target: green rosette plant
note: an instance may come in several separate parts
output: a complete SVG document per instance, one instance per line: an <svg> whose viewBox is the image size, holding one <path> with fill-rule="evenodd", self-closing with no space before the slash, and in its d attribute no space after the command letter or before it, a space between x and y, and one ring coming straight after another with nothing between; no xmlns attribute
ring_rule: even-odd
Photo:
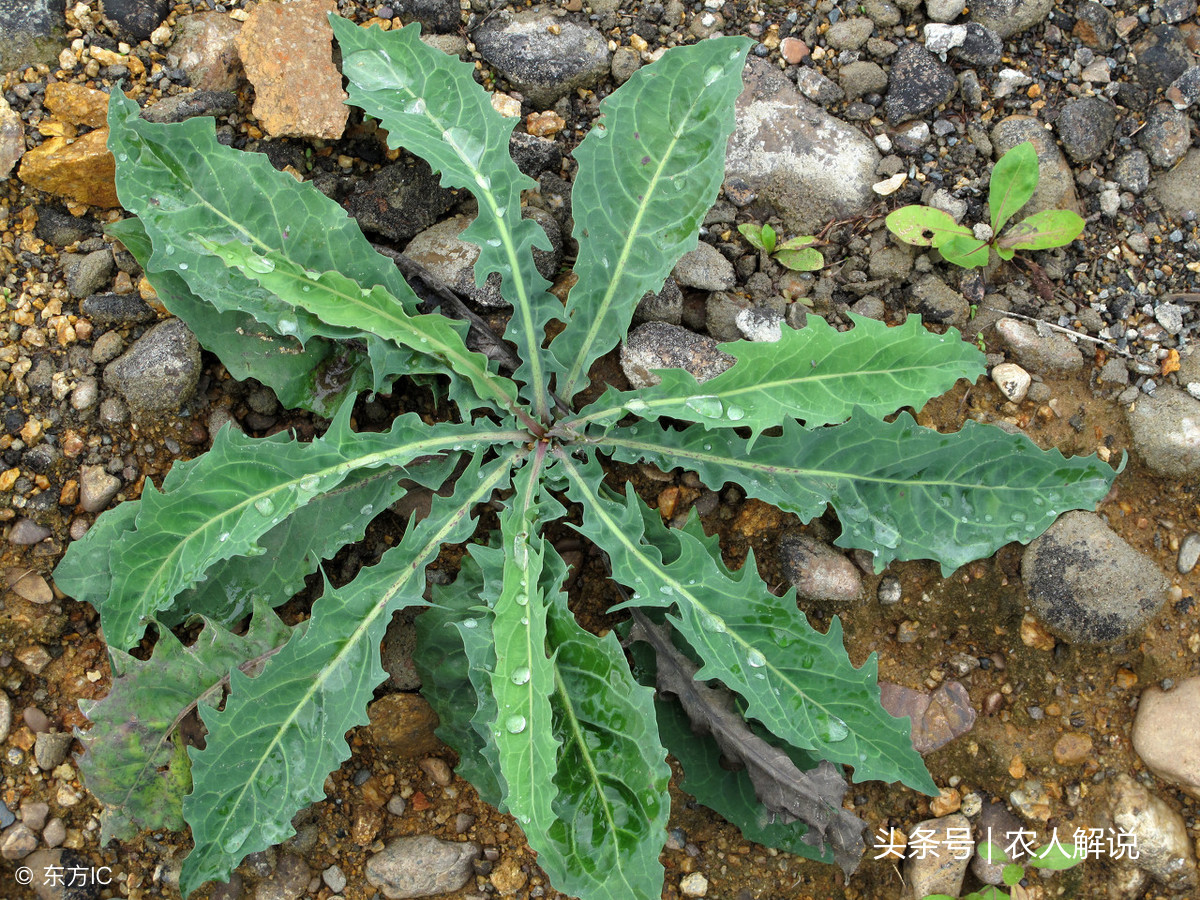
<svg viewBox="0 0 1200 900"><path fill-rule="evenodd" d="M816 319L773 344L726 344L736 363L704 385L682 370L661 371L659 385L636 392L610 387L587 405L577 402L593 364L625 335L635 306L697 242L698 227L717 194L749 40L725 37L671 50L608 97L575 158L579 167L572 194L577 280L564 306L537 272L530 251L546 241L536 224L521 217L521 191L535 187L507 154L513 121L496 114L469 66L422 44L416 25L387 33L332 17L353 104L380 122L390 143L425 158L447 186L472 191L480 212L461 237L479 246L477 282L496 272L512 313L504 335L521 357L511 372L466 345L466 324L419 310L417 296L334 202L254 156L219 145L208 118L165 126L142 120L136 103L114 90L108 111L119 198L133 217L113 226L169 307L234 374L270 385L286 404L332 419L322 436L306 443L285 434L255 439L225 427L205 455L175 465L160 484L101 516L55 570L58 587L98 608L114 675L109 696L88 704L82 771L103 806L103 838L189 826L194 842L179 881L185 896L210 879L224 880L245 856L287 839L296 811L323 798L325 777L351 755L345 732L367 722L366 706L384 679L379 645L393 612L423 605L417 661L446 739L483 798L515 817L555 888L589 900L660 897L669 800L665 742L686 762L690 787L757 838L853 868L862 854L861 823L841 807L845 773L936 791L910 739L910 724L881 708L874 655L856 669L846 656L837 620L825 635L810 628L792 593L777 598L758 577L753 560L734 573L697 525L671 530L640 497L605 485L606 459L690 468L715 490L728 482L807 521L832 505L844 524L838 544L868 551L881 569L894 559L936 558L947 572L1010 541L1034 539L1065 509L1091 506L1107 492L1114 473L1098 461L1039 451L1027 438L969 422L959 433L937 434L902 412L984 371L981 355L954 332L930 334L914 318L895 328L861 318L844 334ZM563 518L607 555L645 649L653 645L661 699L674 693L709 736L688 743L680 713L639 683L615 634L595 635L577 625L564 590L567 568L545 529ZM273 611L415 486L435 489L430 511L345 585L325 584L306 620L289 626ZM386 392L400 374L438 378L455 412L435 424L407 412L382 431L354 430L350 409L360 392ZM457 580L426 601L424 571L445 545L472 542ZM744 774L721 785L715 760L732 746L753 773L786 757L796 769L767 785ZM203 749L185 745L177 725L196 709L207 733ZM479 537L473 511L503 501L493 532ZM716 680L729 692L722 705L695 687ZM169 629L187 620L198 637L186 645ZM762 825L762 803L778 815Z"/></svg>

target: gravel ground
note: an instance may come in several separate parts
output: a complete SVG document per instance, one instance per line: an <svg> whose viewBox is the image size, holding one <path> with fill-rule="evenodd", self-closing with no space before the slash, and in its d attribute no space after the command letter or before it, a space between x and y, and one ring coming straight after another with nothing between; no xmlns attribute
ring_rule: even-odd
<svg viewBox="0 0 1200 900"><path fill-rule="evenodd" d="M817 316L848 327L848 311L897 323L914 311L938 331L952 326L986 349L994 377L957 389L920 412L921 423L952 430L968 417L1027 432L1040 446L1130 461L1096 515L1074 512L1028 552L1015 544L944 579L930 563L900 563L878 577L829 545L837 524L821 519L806 528L730 486L715 494L684 472L630 471L641 495L675 518L697 507L735 564L752 548L769 584L816 582L811 617L822 628L837 611L855 661L879 653L881 680L927 693L955 682L977 717L967 732L925 756L943 795L933 800L887 786L855 785L848 801L872 829L911 831L924 821L1052 830L1117 826L1136 833L1147 854L1133 866L1104 859L1029 885L1032 896L1124 899L1196 896L1200 806L1200 647L1195 600L1200 544L1200 357L1189 352L1200 321L1200 32L1194 0L1061 4L1008 0L845 3L567 3L533 26L523 52L503 33L503 4L417 0L376 7L339 1L340 14L393 27L418 19L438 46L473 61L500 109L522 116L513 150L540 184L527 200L547 229L569 234L570 152L594 121L600 99L663 48L721 33L754 37L747 82L761 86L758 131L738 125L724 191L705 223L703 251L680 264L672 287L642 306L628 353L692 364L720 342ZM451 272L452 238L426 229L472 207L394 151L354 112L342 133L327 99L298 79L308 64L273 70L266 43L235 44L251 6L112 0L47 15L48 36L23 44L19 32L38 28L37 2L11 22L2 8L0 159L0 272L0 576L7 587L0 604L0 896L35 896L3 867L82 866L96 876L86 887L45 886L41 897L172 897L187 836L156 833L100 847L99 806L78 780L71 729L87 724L76 702L105 696L111 677L96 612L57 591L50 574L66 547L108 509L199 452L226 420L257 436L289 428L309 437L324 424L282 409L269 389L236 381L165 311L132 257L102 229L122 217L102 147L103 93L118 84L163 121L215 114L221 142L266 156L341 202L382 245L403 250L413 239ZM446 875L451 897L555 897L513 821L480 804L433 733L406 662L407 622L394 623L384 648L392 678L379 690L370 725L350 734L354 755L327 783L327 800L297 818L295 839L248 860L214 897L372 897L404 838L423 838L409 858ZM867 859L848 884L837 871L758 846L675 790L664 897L894 899L929 875L920 860ZM1038 147L1042 179L1036 204L1077 209L1088 227L1072 245L968 274L894 242L882 226L885 213L905 203L934 204L970 224L984 220L989 169L1002 150L1028 138ZM817 274L793 274L745 245L735 226L770 221L785 236L816 233L827 267ZM539 47L561 55L549 34L579 28L574 68L546 77L530 69ZM606 598L580 578L583 618L601 626ZM384 539L376 532L333 566L350 570ZM615 352L599 368L615 384L627 378ZM278 107L299 95L292 137ZM284 9L289 24L313 16L308 3ZM384 416L392 400L362 406L364 417ZM504 315L475 295L483 315Z"/></svg>

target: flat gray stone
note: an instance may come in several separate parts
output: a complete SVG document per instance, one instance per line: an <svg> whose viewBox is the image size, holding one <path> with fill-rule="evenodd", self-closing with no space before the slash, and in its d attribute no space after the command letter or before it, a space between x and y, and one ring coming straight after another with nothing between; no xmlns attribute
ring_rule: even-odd
<svg viewBox="0 0 1200 900"><path fill-rule="evenodd" d="M0 72L5 72L40 62L48 63L56 60L63 46L65 0L0 0Z"/></svg>
<svg viewBox="0 0 1200 900"><path fill-rule="evenodd" d="M1034 325L1008 318L1002 318L995 324L995 329L1003 344L1013 355L1020 365L1033 373L1041 375L1063 375L1078 372L1083 369L1083 357L1081 351L1066 335L1049 330L1040 334Z"/></svg>
<svg viewBox="0 0 1200 900"><path fill-rule="evenodd" d="M971 19L992 30L1002 38L1006 38L1035 26L1045 20L1054 6L1054 0L972 0L970 14Z"/></svg>
<svg viewBox="0 0 1200 900"><path fill-rule="evenodd" d="M1188 214L1200 215L1200 149L1190 149L1179 164L1172 169L1155 175L1151 183L1151 190L1172 221L1178 223L1183 222Z"/></svg>
<svg viewBox="0 0 1200 900"><path fill-rule="evenodd" d="M771 205L792 234L812 234L831 219L855 216L869 208L877 199L871 188L876 181L875 170L881 156L869 138L806 99L784 74L764 60L751 58L744 73L745 89L736 102L736 125L727 145L725 192L754 194Z"/></svg>
<svg viewBox="0 0 1200 900"><path fill-rule="evenodd" d="M105 368L104 379L106 385L120 392L134 414L152 417L175 413L190 399L196 388L200 373L200 346L195 336L180 319L172 319L151 328L124 354Z"/></svg>
<svg viewBox="0 0 1200 900"><path fill-rule="evenodd" d="M702 241L698 243L696 248L683 256L675 266L672 275L678 285L709 291L725 291L733 288L736 281L733 265L717 250L711 245Z"/></svg>
<svg viewBox="0 0 1200 900"><path fill-rule="evenodd" d="M373 886L379 888L388 900L431 896L460 890L473 876L473 863L481 853L481 846L474 842L454 842L444 841L429 835L421 835L393 840L380 852L373 855L366 864L366 880Z"/></svg>
<svg viewBox="0 0 1200 900"><path fill-rule="evenodd" d="M1170 478L1189 478L1200 473L1200 400L1167 384L1158 389L1153 397L1141 396L1126 412L1126 419L1131 431L1132 448L1152 471L1159 475Z"/></svg>
<svg viewBox="0 0 1200 900"><path fill-rule="evenodd" d="M1069 643L1109 645L1137 634L1154 618L1166 600L1168 582L1153 561L1128 545L1098 515L1083 511L1070 511L1059 518L1052 527L1027 547L1022 558L1021 571L1027 596L1040 623Z"/></svg>
<svg viewBox="0 0 1200 900"><path fill-rule="evenodd" d="M729 368L735 359L720 350L718 342L712 338L700 335L681 327L661 322L649 322L634 329L620 349L620 364L632 387L636 389L658 384L660 380L652 370L663 368L684 368L700 382L707 381Z"/></svg>
<svg viewBox="0 0 1200 900"><path fill-rule="evenodd" d="M1003 120L992 129L990 136L997 159L1021 143L1028 141L1032 143L1038 155L1039 171L1039 182L1033 198L1009 220L1016 223L1035 213L1046 210L1063 209L1082 214L1083 210L1077 198L1073 171L1043 123L1034 117L1015 115Z"/></svg>
<svg viewBox="0 0 1200 900"><path fill-rule="evenodd" d="M537 11L514 14L502 13L490 17L472 35L478 52L534 105L545 109L576 89L594 87L611 69L611 55L605 38L596 29L578 24L572 20ZM549 30L551 25L557 26L557 35Z"/></svg>

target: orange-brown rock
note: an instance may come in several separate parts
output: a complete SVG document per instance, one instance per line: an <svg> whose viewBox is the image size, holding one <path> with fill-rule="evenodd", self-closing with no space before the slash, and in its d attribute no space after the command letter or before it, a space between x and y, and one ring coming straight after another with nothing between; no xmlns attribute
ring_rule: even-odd
<svg viewBox="0 0 1200 900"><path fill-rule="evenodd" d="M42 191L75 200L90 206L109 208L119 206L114 182L115 160L106 148L108 128L100 128L73 140L62 137L50 138L37 148L26 152L21 161L19 176L23 182Z"/></svg>
<svg viewBox="0 0 1200 900"><path fill-rule="evenodd" d="M267 133L273 136L291 136L336 139L341 137L350 111L343 103L347 96L341 87L342 76L334 66L332 56L332 30L326 15L337 10L334 0L298 0L286 4L260 3L249 15L236 39L236 45L247 75L255 90L254 114Z"/></svg>
<svg viewBox="0 0 1200 900"><path fill-rule="evenodd" d="M107 125L107 111L109 94L74 83L52 82L46 86L44 105L58 120L74 125L84 125L95 128Z"/></svg>
<svg viewBox="0 0 1200 900"><path fill-rule="evenodd" d="M420 758L439 752L443 745L433 732L439 723L437 715L425 700L416 694L397 693L383 697L371 704L368 710L370 721L367 731L370 740L378 747L408 758Z"/></svg>

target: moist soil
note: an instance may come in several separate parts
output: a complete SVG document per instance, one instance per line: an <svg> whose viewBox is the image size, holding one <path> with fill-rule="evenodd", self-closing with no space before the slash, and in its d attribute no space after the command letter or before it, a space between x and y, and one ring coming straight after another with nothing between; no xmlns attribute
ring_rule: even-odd
<svg viewBox="0 0 1200 900"><path fill-rule="evenodd" d="M978 716L971 731L925 758L944 795L938 813L975 800L1004 799L1030 778L1045 790L1048 815L1032 824L1043 835L1081 820L1115 774L1145 772L1128 739L1137 699L1144 687L1197 675L1197 573L1176 573L1177 544L1200 524L1195 485L1155 477L1133 455L1098 511L1124 540L1153 559L1172 580L1172 598L1141 636L1099 651L1058 642L1024 620L1029 607L1020 582L1021 546L1011 545L944 578L934 563L915 561L888 567L902 584L902 601L885 607L875 599L879 576L865 572L861 603L839 611L849 653L856 664L878 653L880 679L925 691L953 678L965 686ZM40 605L7 591L0 614L0 672L15 715L5 747L0 798L10 811L41 800L66 824L65 844L94 866L112 866L115 883L97 896L177 897L178 864L191 845L186 834L156 833L100 847L97 805L73 771L41 772L32 760L39 714L59 729L88 726L78 703L104 697L111 674L95 611L60 594ZM334 863L346 874L346 900L378 896L362 874L368 857L394 838L415 833L478 841L489 851L464 889L447 897L555 897L514 820L481 803L472 788L458 777L440 785L420 762L380 748L367 727L349 733L352 756L327 782L327 798L296 818L300 836L292 842L314 874L307 895L326 900L334 894L318 877ZM871 850L849 881L836 869L750 843L734 828L678 790L675 770L664 898L679 898L681 877L696 871L708 880L707 896L727 900L898 898L904 892L900 866ZM1111 393L1097 388L1095 374L1103 360L1090 351L1083 374L1046 379L1050 400L1012 404L987 379L961 384L917 413L922 425L956 431L968 417L1018 428L1040 445L1074 455L1107 448L1115 462L1130 451L1130 436ZM253 419L248 393L207 353L200 389L182 416L104 427L59 417L48 426L61 443L68 428L109 457L120 458L127 485L114 501L137 498L147 477L158 484L173 464L208 449L212 409L225 408L254 436L289 430L310 438L325 426L307 415L280 412L268 423ZM30 243L38 205L63 205L13 179L0 185L9 301L3 315L14 357L3 362L8 374L20 356L36 360L58 350L22 343L15 298L37 284L34 309L50 310L51 289L64 283L57 248ZM838 533L833 516L805 525L727 485L701 517L707 532L719 534L726 563L739 568L752 548L764 580L781 594L786 584L774 552L782 533L801 529L825 539ZM931 814L930 798L899 786L853 784L846 802L874 834L891 826L907 831ZM612 484L631 479L642 498L680 517L703 496L686 472L612 466ZM571 603L582 625L600 633L618 621L604 612L616 599L601 557L585 553L571 588ZM29 547L0 542L0 573L36 571L49 581L79 511L66 504L48 539ZM1101 861L1045 879L1030 878L1036 897L1105 898L1114 873ZM375 523L365 540L327 565L332 579L342 582L399 537L403 520L387 514ZM803 6L798 24L779 6L759 10L726 3L725 34L758 24L759 32L798 33L815 10ZM882 204L852 222L832 223L824 237L848 256L862 252L861 237L879 229ZM588 93L566 104L568 127L558 139L566 153L594 118L598 94ZM433 418L441 414L428 390L405 383L379 402L386 410L415 409ZM1057 764L1052 747L1066 733L1090 736L1093 749L1082 764ZM1155 792L1183 814L1193 839L1199 834L1197 802L1157 782ZM1114 225L1093 220L1084 239L1097 260L1121 238ZM24 497L63 489L71 474L66 467L30 479ZM10 385L4 403L25 419L49 413ZM627 386L613 353L596 365L596 380ZM11 72L4 87L46 81L54 66ZM1031 286L1023 271L1008 267L988 273L993 285ZM452 578L462 549L448 547L432 568ZM244 116L234 130L247 149L266 149ZM19 516L16 487L0 499L5 529ZM620 38L644 20L634 8L613 21ZM280 611L291 622L304 616L312 596L302 595ZM254 896L254 874L267 855L242 867L245 896ZM1168 265L1166 278L1179 292L1189 288L1188 275ZM1133 278L1164 271L1155 259L1142 257ZM805 609L816 628L827 629L832 610ZM360 403L358 423L375 422L380 410ZM318 159L337 158L347 146L318 146ZM101 223L122 214L72 209ZM1 881L0 896L22 897L14 881ZM373 11L347 6L341 13L367 20ZM402 815L383 810L396 796L405 801ZM455 766L454 752L442 746L432 754ZM1145 898L1175 897L1152 883ZM1114 279L1115 268L1096 274L1097 285ZM965 119L977 113L960 108L948 111ZM1023 38L1045 48L1036 30ZM123 335L130 343L142 332L140 326ZM689 23L704 11L685 9Z"/></svg>

